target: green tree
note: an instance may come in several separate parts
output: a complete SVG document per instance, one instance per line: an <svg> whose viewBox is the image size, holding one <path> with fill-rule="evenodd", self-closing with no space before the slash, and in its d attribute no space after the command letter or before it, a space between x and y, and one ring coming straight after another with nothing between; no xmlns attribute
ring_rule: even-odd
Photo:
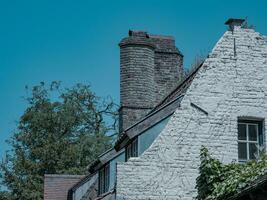
<svg viewBox="0 0 267 200"><path fill-rule="evenodd" d="M7 154L5 158L0 164L0 168L2 179L2 184L6 186L9 192L0 192L0 199L29 200L35 200L43 199L43 178L44 174L66 173L71 174L84 174L88 165L101 153L111 147L112 139L106 135L116 133L116 129L117 107L110 99L103 100L96 96L87 85L78 84L69 89L63 89L58 82L54 82L48 86L43 83L28 90L30 94L25 99L28 105L26 110L19 120L17 129L9 142L13 150ZM108 121L113 123L106 123Z"/></svg>

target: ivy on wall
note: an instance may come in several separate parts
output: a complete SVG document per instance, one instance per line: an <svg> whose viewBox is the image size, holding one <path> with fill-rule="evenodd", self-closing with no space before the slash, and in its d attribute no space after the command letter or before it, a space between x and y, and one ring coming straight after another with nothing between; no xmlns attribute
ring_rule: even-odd
<svg viewBox="0 0 267 200"><path fill-rule="evenodd" d="M243 164L239 163L222 164L220 161L212 157L209 153L207 148L203 147L202 146L200 154L201 163L199 168L200 174L197 180L197 185L198 193L197 200L221 200L229 197L241 191L244 187L249 186L251 182L267 172L267 155L262 155L259 159L255 160L249 161Z"/></svg>

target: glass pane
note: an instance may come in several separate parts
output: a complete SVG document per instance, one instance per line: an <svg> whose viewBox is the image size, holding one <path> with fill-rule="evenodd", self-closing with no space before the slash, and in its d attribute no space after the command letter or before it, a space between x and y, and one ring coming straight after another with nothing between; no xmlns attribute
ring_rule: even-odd
<svg viewBox="0 0 267 200"><path fill-rule="evenodd" d="M137 139L135 139L132 144L133 149L132 153L132 157L137 157L138 155L138 146Z"/></svg>
<svg viewBox="0 0 267 200"><path fill-rule="evenodd" d="M102 194L104 191L104 171L102 168L99 172L99 194Z"/></svg>
<svg viewBox="0 0 267 200"><path fill-rule="evenodd" d="M249 159L256 159L256 157L258 154L258 149L256 144L254 143L250 143L249 146Z"/></svg>
<svg viewBox="0 0 267 200"><path fill-rule="evenodd" d="M126 149L126 161L128 161L128 160L131 156L131 144L127 146Z"/></svg>
<svg viewBox="0 0 267 200"><path fill-rule="evenodd" d="M257 141L257 127L259 126L255 125L249 125L248 128L249 136L249 140L252 141Z"/></svg>
<svg viewBox="0 0 267 200"><path fill-rule="evenodd" d="M238 158L242 160L247 160L247 144L245 143L238 143Z"/></svg>
<svg viewBox="0 0 267 200"><path fill-rule="evenodd" d="M105 180L104 183L105 181L104 192L107 192L109 189L109 165L106 165L105 168L105 178L104 178Z"/></svg>
<svg viewBox="0 0 267 200"><path fill-rule="evenodd" d="M238 124L238 140L246 140L246 124Z"/></svg>

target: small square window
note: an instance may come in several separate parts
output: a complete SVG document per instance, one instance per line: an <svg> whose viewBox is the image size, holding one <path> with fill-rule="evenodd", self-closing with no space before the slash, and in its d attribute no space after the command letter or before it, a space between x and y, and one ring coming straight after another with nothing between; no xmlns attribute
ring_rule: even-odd
<svg viewBox="0 0 267 200"><path fill-rule="evenodd" d="M263 145L262 123L262 122L257 121L239 120L238 123L238 158L240 162L242 162L253 159L256 159L260 152L259 151L259 147Z"/></svg>

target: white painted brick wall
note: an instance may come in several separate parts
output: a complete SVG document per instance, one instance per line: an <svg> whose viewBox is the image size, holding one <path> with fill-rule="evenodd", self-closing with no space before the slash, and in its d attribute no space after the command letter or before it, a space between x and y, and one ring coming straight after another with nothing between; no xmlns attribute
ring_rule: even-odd
<svg viewBox="0 0 267 200"><path fill-rule="evenodd" d="M200 70L186 94L181 104L181 108L178 109L163 131L148 150L140 158L132 158L126 163L119 163L117 166L117 195L118 199L175 199L190 200L196 196L197 192L195 188L196 177L198 176L199 156L199 151L202 144L208 147L212 154L221 160L222 162L227 163L237 160L237 117L244 116L263 118L267 118L267 38L252 30L242 28L236 26L234 32L227 31L216 45ZM190 105L192 102L209 113L206 115ZM234 55L234 38L236 42L236 58Z"/></svg>

